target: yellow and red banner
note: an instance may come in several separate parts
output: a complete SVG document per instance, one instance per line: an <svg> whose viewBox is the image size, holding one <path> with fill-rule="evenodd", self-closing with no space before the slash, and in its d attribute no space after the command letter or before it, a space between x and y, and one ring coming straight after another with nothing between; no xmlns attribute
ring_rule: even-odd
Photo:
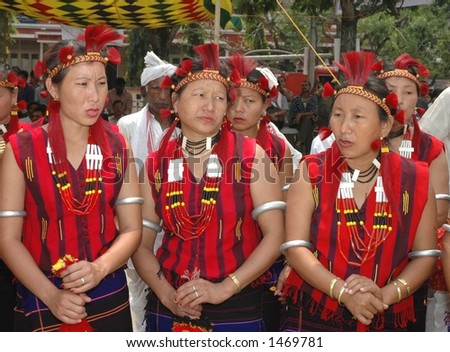
<svg viewBox="0 0 450 352"><path fill-rule="evenodd" d="M214 20L216 0L105 0L101 1L57 0L0 0L0 10L9 11L39 20L51 21L77 27L84 27L89 24L106 23L113 27L120 29L126 29L143 27L154 28L159 28L196 22ZM232 0L220 0L221 14L221 27L223 28L230 19L232 10Z"/></svg>

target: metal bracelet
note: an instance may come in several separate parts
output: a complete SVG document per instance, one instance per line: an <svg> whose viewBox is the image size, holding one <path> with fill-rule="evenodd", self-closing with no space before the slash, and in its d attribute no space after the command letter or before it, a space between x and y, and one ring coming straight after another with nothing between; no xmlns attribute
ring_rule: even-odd
<svg viewBox="0 0 450 352"><path fill-rule="evenodd" d="M446 194L436 194L435 196L436 200L445 200L450 201L450 195Z"/></svg>
<svg viewBox="0 0 450 352"><path fill-rule="evenodd" d="M419 250L413 251L408 254L408 259L414 259L420 257L440 257L441 255L441 251L437 249L428 249L426 250Z"/></svg>
<svg viewBox="0 0 450 352"><path fill-rule="evenodd" d="M126 198L118 199L115 204L115 208L116 207L120 205L133 204L142 204L144 203L144 199L141 197L128 197Z"/></svg>
<svg viewBox="0 0 450 352"><path fill-rule="evenodd" d="M289 182L288 184L283 185L281 189L282 191L283 192L289 190L290 186Z"/></svg>
<svg viewBox="0 0 450 352"><path fill-rule="evenodd" d="M270 210L277 210L275 209L284 210L286 209L286 203L283 201L271 201L266 203L265 203L255 208L252 212L252 218L255 220L263 213Z"/></svg>
<svg viewBox="0 0 450 352"><path fill-rule="evenodd" d="M162 230L162 227L158 224L149 220L143 219L142 223L144 227L148 228L149 229L153 230L158 233Z"/></svg>
<svg viewBox="0 0 450 352"><path fill-rule="evenodd" d="M446 232L450 232L450 225L448 224L444 224L441 226Z"/></svg>
<svg viewBox="0 0 450 352"><path fill-rule="evenodd" d="M4 211L0 211L0 218L13 217L24 217L28 214L27 213L26 211L20 211L6 210Z"/></svg>
<svg viewBox="0 0 450 352"><path fill-rule="evenodd" d="M280 247L280 251L282 255L285 255L286 250L293 247L304 247L310 249L311 249L313 245L312 244L311 242L303 240L293 240L283 243Z"/></svg>

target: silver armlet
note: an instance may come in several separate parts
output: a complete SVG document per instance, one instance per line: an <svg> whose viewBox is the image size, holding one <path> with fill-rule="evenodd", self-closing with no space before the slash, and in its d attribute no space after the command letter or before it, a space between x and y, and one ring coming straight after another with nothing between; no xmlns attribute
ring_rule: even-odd
<svg viewBox="0 0 450 352"><path fill-rule="evenodd" d="M280 251L282 255L285 255L286 250L293 247L304 247L310 249L311 249L313 245L312 244L311 242L303 240L293 240L283 243L280 247Z"/></svg>
<svg viewBox="0 0 450 352"><path fill-rule="evenodd" d="M283 185L281 189L283 193L285 191L286 191L290 188L290 184L288 183L284 185Z"/></svg>
<svg viewBox="0 0 450 352"><path fill-rule="evenodd" d="M419 250L413 251L408 254L408 259L413 259L421 257L440 257L441 255L441 251L437 249L429 249L427 250Z"/></svg>
<svg viewBox="0 0 450 352"><path fill-rule="evenodd" d="M162 230L162 227L158 224L149 220L143 219L142 223L144 227L148 228L149 229L153 230L158 233Z"/></svg>
<svg viewBox="0 0 450 352"><path fill-rule="evenodd" d="M450 232L450 225L448 224L444 224L441 226L446 232Z"/></svg>
<svg viewBox="0 0 450 352"><path fill-rule="evenodd" d="M275 209L285 210L286 208L286 203L283 201L272 201L265 203L255 208L252 212L252 218L255 220L263 213L270 210L277 210Z"/></svg>
<svg viewBox="0 0 450 352"><path fill-rule="evenodd" d="M26 211L16 211L6 210L4 211L0 211L0 218L13 217L24 217L28 214L27 213Z"/></svg>
<svg viewBox="0 0 450 352"><path fill-rule="evenodd" d="M144 203L144 199L141 197L129 197L125 198L122 198L117 200L115 204L115 208L116 207L120 205L133 204L142 204Z"/></svg>
<svg viewBox="0 0 450 352"><path fill-rule="evenodd" d="M436 200L445 200L449 201L450 199L450 195L446 194L436 194L435 196Z"/></svg>

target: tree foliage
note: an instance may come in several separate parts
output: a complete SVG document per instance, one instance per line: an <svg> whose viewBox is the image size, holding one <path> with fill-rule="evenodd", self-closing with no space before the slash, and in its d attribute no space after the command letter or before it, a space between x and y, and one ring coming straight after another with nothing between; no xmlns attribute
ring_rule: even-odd
<svg viewBox="0 0 450 352"><path fill-rule="evenodd" d="M358 31L363 34L361 43L366 48L375 52L382 58L389 61L396 57L402 53L407 52L413 56L419 58L429 69L432 76L443 78L448 78L450 70L450 50L448 44L450 41L450 24L448 15L450 8L449 1L442 1L441 3L413 8L402 9L398 17L396 18L389 17L382 13L377 14L361 21Z"/></svg>
<svg viewBox="0 0 450 352"><path fill-rule="evenodd" d="M171 27L159 28L155 29L147 28L139 28L133 29L128 32L128 39L129 45L127 48L127 58L129 63L126 76L129 84L136 86L140 86L140 76L144 67L144 58L148 50L149 51L154 51L161 59L167 59L170 51L171 45L180 26L173 26Z"/></svg>
<svg viewBox="0 0 450 352"><path fill-rule="evenodd" d="M12 12L0 11L0 62L7 62L8 60L9 48L15 43L11 35L17 31L12 27L12 23L16 21L16 19Z"/></svg>

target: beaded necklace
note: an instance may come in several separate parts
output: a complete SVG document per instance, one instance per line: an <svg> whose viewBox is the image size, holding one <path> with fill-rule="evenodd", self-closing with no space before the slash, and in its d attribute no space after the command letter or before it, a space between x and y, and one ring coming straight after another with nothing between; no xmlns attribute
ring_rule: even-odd
<svg viewBox="0 0 450 352"><path fill-rule="evenodd" d="M206 150L210 150L212 149L212 145L216 144L218 140L220 137L220 133L219 133L212 137L208 137L200 141L195 142L191 141L189 141L186 137L182 135L182 149L186 151L190 156L197 156L201 154Z"/></svg>
<svg viewBox="0 0 450 352"><path fill-rule="evenodd" d="M68 179L67 172L64 167L68 163L56 163L49 142L47 142L47 150L49 165L50 163L51 173L64 205L68 210L77 215L88 215L97 203L99 197L102 192L102 172L103 156L100 148L98 145L91 143L93 142L90 136L86 149L85 159L86 165L86 176L85 181L86 187L83 199L80 201L73 196L71 185Z"/></svg>
<svg viewBox="0 0 450 352"><path fill-rule="evenodd" d="M187 209L184 198L184 188L189 186L189 182L183 182L184 168L184 161L180 138L178 138L176 150L174 154L175 158L169 161L168 174L168 188L166 195L165 210L167 213L168 224L172 232L186 239L185 237L181 236L181 232L189 233L190 238L197 237L204 233L211 220L215 208L217 196L219 192L219 186L222 176L222 168L219 156L215 153L216 145L213 146L207 164L206 173L203 179L204 185L201 200L200 210L198 214L190 214ZM216 140L220 139L212 137Z"/></svg>
<svg viewBox="0 0 450 352"><path fill-rule="evenodd" d="M338 232L337 236L339 251L349 265L360 267L367 261L374 257L379 246L385 241L392 230L392 211L391 206L386 197L384 190L382 177L381 173L377 178L375 189L376 195L376 201L372 224L372 230L369 232L364 221L360 218L358 210L353 194L354 182L351 174L347 169L342 174L336 201L336 212L338 216L337 224ZM345 253L343 242L348 240L350 243L351 250L357 259L356 261L351 261ZM374 163L379 169L379 163L377 159L374 159ZM363 232L361 237L360 230Z"/></svg>

